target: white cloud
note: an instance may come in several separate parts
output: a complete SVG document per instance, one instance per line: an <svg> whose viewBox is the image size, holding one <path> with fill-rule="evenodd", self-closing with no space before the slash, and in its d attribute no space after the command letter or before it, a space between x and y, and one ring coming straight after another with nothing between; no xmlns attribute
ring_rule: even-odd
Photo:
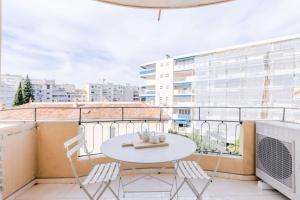
<svg viewBox="0 0 300 200"><path fill-rule="evenodd" d="M70 82L82 86L90 82L98 81L102 78L121 83L139 83L138 64L161 58L167 53L174 56L189 53L275 37L299 33L300 26L297 21L300 16L298 9L300 5L300 0L275 0L271 1L257 0L238 0L225 4L201 8L178 10L163 11L161 21L156 21L157 11L119 7L88 0L11 0L3 2L3 52L2 71L15 74L28 74L34 78L42 78L55 79L59 82Z"/></svg>

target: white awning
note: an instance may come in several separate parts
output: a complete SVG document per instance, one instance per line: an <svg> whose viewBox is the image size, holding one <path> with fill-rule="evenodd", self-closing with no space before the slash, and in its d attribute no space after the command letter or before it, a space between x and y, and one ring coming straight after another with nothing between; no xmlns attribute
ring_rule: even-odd
<svg viewBox="0 0 300 200"><path fill-rule="evenodd" d="M140 8L157 9L172 9L185 8L189 8L203 6L231 1L232 0L96 0L98 1L117 5L124 6Z"/></svg>

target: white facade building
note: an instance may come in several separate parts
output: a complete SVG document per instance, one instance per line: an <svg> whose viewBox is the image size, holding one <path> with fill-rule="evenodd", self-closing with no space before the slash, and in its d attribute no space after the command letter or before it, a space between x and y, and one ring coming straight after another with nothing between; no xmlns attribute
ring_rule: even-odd
<svg viewBox="0 0 300 200"><path fill-rule="evenodd" d="M155 61L141 65L142 70L139 75L145 80L140 96L143 101L150 105L179 107L206 106L218 107L239 106L243 107L247 106L252 107L300 107L300 35L293 36L248 44L203 52ZM187 108L175 108L172 114L174 122L182 125L190 123L194 110ZM214 113L202 112L205 117L217 117L222 115L231 116L233 113L220 109Z"/></svg>
<svg viewBox="0 0 300 200"><path fill-rule="evenodd" d="M124 85L116 84L108 82L109 83L101 83L103 84L97 83L90 83L87 87L87 100L91 102L110 101L122 101L124 102L139 101L139 87L135 86L132 86L128 84Z"/></svg>
<svg viewBox="0 0 300 200"><path fill-rule="evenodd" d="M55 81L53 80L45 80L37 79L33 79L31 80L33 91L34 97L34 101L37 102L52 102L52 96L53 90L55 83Z"/></svg>
<svg viewBox="0 0 300 200"><path fill-rule="evenodd" d="M35 102L81 102L85 101L86 98L84 90L76 89L74 84L56 84L54 80L42 80L35 79L31 80L34 92Z"/></svg>
<svg viewBox="0 0 300 200"><path fill-rule="evenodd" d="M11 107L13 104L14 98L18 87L20 82L22 81L23 77L18 75L3 74L1 75L0 88L0 104L3 104L5 108L6 107Z"/></svg>
<svg viewBox="0 0 300 200"><path fill-rule="evenodd" d="M85 91L75 88L75 85L71 84L56 84L54 80L31 79L33 89L34 99L35 102L81 102L86 101ZM19 83L24 81L24 78L19 75L1 74L0 91L0 104L6 107L12 107L14 99Z"/></svg>

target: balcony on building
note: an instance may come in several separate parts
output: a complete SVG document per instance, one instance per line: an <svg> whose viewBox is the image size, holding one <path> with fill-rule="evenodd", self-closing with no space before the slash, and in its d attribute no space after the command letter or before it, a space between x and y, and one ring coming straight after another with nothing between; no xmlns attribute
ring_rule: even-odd
<svg viewBox="0 0 300 200"><path fill-rule="evenodd" d="M147 87L151 88L155 88L156 82L156 80L152 79L147 79L141 86L141 88L149 88Z"/></svg>
<svg viewBox="0 0 300 200"><path fill-rule="evenodd" d="M174 89L173 92L174 95L181 96L182 95L183 96L187 96L194 95L194 91L190 89Z"/></svg>
<svg viewBox="0 0 300 200"><path fill-rule="evenodd" d="M154 89L145 89L141 91L140 96L143 97L155 97L156 92L155 91Z"/></svg>
<svg viewBox="0 0 300 200"><path fill-rule="evenodd" d="M190 71L194 70L195 65L194 56L190 56L192 57L187 57L174 59L174 72Z"/></svg>
<svg viewBox="0 0 300 200"><path fill-rule="evenodd" d="M173 114L173 119L188 120L190 120L192 117L192 115L190 114Z"/></svg>
<svg viewBox="0 0 300 200"><path fill-rule="evenodd" d="M184 77L174 77L174 85L188 85L188 84L193 82L195 80L194 76L188 76Z"/></svg>
<svg viewBox="0 0 300 200"><path fill-rule="evenodd" d="M139 73L141 78L149 79L153 79L155 78L156 70L156 65L155 63L153 64L149 64L141 65L140 68L141 66L141 71Z"/></svg>

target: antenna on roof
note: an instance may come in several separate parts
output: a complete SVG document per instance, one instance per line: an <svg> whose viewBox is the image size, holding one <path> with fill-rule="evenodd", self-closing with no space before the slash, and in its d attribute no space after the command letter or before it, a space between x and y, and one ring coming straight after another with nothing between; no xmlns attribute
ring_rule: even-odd
<svg viewBox="0 0 300 200"><path fill-rule="evenodd" d="M171 56L169 54L165 54L166 58L170 58Z"/></svg>
<svg viewBox="0 0 300 200"><path fill-rule="evenodd" d="M159 9L158 12L158 16L157 20L160 21L161 13L161 9Z"/></svg>

